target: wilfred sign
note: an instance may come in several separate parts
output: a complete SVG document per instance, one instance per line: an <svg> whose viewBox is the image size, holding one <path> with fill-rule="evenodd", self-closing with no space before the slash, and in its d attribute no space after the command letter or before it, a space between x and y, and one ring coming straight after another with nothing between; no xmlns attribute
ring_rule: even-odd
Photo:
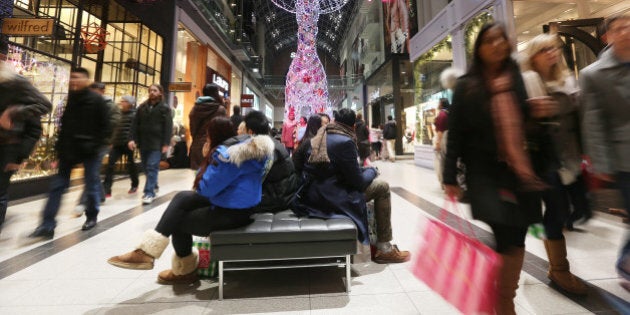
<svg viewBox="0 0 630 315"><path fill-rule="evenodd" d="M53 33L54 23L54 19L21 18L4 18L2 25L2 34L12 36L37 36L50 35Z"/></svg>

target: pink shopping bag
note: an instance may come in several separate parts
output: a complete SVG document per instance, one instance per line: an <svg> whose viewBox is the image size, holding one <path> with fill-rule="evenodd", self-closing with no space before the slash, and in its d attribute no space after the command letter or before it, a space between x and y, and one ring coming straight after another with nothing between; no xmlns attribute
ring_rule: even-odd
<svg viewBox="0 0 630 315"><path fill-rule="evenodd" d="M423 234L423 240L412 267L412 273L464 314L494 314L494 308L497 297L496 283L502 262L500 255L475 238L455 230L439 221L431 219L427 224Z"/></svg>

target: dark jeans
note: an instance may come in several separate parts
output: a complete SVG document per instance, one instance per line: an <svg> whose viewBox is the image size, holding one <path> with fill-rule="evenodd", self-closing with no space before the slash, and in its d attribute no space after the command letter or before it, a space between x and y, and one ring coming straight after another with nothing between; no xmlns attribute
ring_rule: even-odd
<svg viewBox="0 0 630 315"><path fill-rule="evenodd" d="M589 202L587 196L586 188L582 176L578 177L575 182L569 185L563 185L557 172L551 172L545 177L546 181L552 188L544 193L542 198L545 205L545 212L543 218L543 224L547 238L551 240L559 240L564 238L562 231L565 224L570 216L572 206L573 212L585 215L589 210Z"/></svg>
<svg viewBox="0 0 630 315"><path fill-rule="evenodd" d="M248 224L252 222L250 216L252 212L249 210L243 210L225 209L213 206L208 199L192 191L184 191L175 195L166 209L156 227L155 230L165 236L172 236L172 244L178 257L184 257L190 255L193 243L192 235L203 236L207 236L213 231L237 228Z"/></svg>
<svg viewBox="0 0 630 315"><path fill-rule="evenodd" d="M146 196L155 197L155 188L156 190L158 180L159 164L161 157L161 150L141 150L141 157L146 179L144 190L144 195Z"/></svg>
<svg viewBox="0 0 630 315"><path fill-rule="evenodd" d="M503 253L507 252L510 248L515 247L525 247L525 240L528 228L526 227L519 227L496 224L490 224L496 241L496 251L499 253Z"/></svg>
<svg viewBox="0 0 630 315"><path fill-rule="evenodd" d="M121 146L113 146L109 153L108 165L107 165L105 177L103 184L106 193L111 194L111 190L113 183L113 179L114 167L117 161L121 159L121 157L125 156L127 169L131 180L131 187L136 188L139 184L138 175L138 171L136 167L133 155L133 151L129 149L125 144Z"/></svg>
<svg viewBox="0 0 630 315"><path fill-rule="evenodd" d="M0 230L4 222L8 206L8 190L10 182L10 178L14 173L13 171L7 172L0 170Z"/></svg>
<svg viewBox="0 0 630 315"><path fill-rule="evenodd" d="M100 167L99 165L98 173L96 174L99 178L98 184L99 186L99 200L100 202L104 202L106 197L105 196L106 193L102 183L101 184L100 177ZM87 205L88 197L87 191L84 187L84 189L80 197L79 204L83 205ZM102 165L102 161L105 155L108 151L108 149L106 145L99 150L98 155L98 159L101 163Z"/></svg>
<svg viewBox="0 0 630 315"><path fill-rule="evenodd" d="M630 211L630 172L618 172L616 175L616 180L617 186L621 193L626 211ZM626 279L630 280L630 238L629 236L624 246L622 247L620 255L617 263L617 267L621 274Z"/></svg>
<svg viewBox="0 0 630 315"><path fill-rule="evenodd" d="M70 179L70 174L74 164L64 160L60 160L58 172L52 179L49 195L46 205L43 212L43 218L42 227L53 230L56 226L56 222L55 218L59 210L62 196L69 185ZM85 212L87 219L96 219L99 211L100 203L99 188L100 190L100 179L99 174L101 162L98 153L95 157L85 159L81 162L84 167L84 175L85 189L88 198Z"/></svg>
<svg viewBox="0 0 630 315"><path fill-rule="evenodd" d="M372 142L371 144L372 150L374 153L376 158L378 158L380 157L380 153L382 148L382 143L380 142Z"/></svg>

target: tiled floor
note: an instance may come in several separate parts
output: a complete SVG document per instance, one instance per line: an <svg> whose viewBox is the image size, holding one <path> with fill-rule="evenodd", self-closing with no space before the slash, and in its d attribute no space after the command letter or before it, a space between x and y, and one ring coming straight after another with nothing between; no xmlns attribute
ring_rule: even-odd
<svg viewBox="0 0 630 315"><path fill-rule="evenodd" d="M353 266L352 293L345 294L342 268L325 268L226 272L225 301L217 301L217 283L208 279L189 286L164 286L156 283L157 272L170 267L171 246L156 263L156 269L148 271L134 271L115 268L106 263L108 257L126 252L136 244L144 231L154 227L174 192L189 188L194 172L187 170L171 170L160 173L160 198L150 206L140 206L139 195L127 195L128 180L115 182L114 196L103 205L97 228L88 232L79 231L85 218L72 218L71 211L81 189L75 188L66 194L59 217L55 240L29 244L25 237L37 225L45 197L30 201L13 203L9 210L5 227L0 235L0 314L249 314L253 313L294 314L458 314L456 310L409 272L410 264L382 265L356 262ZM566 295L548 284L546 277L546 256L541 240L527 236L527 259L516 300L518 314L630 314L630 294L621 288L614 267L614 261L627 228L619 218L598 213L595 218L579 228L584 231L566 233L572 271L590 284L589 296L582 298ZM395 163L377 162L382 177L390 183L392 191L394 238L399 247L415 252L421 224L427 217L433 217L445 202L433 171L415 166L411 161L399 161ZM477 236L486 237L488 228L480 222L475 222ZM462 204L461 210L468 216L468 208Z"/></svg>

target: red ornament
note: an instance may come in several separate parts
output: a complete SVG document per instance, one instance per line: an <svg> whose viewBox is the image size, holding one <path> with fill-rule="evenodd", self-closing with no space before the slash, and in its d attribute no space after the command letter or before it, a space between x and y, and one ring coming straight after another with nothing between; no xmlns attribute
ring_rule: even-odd
<svg viewBox="0 0 630 315"><path fill-rule="evenodd" d="M103 28L94 22L81 28L81 37L83 40L84 48L87 53L96 53L105 49L107 42L105 41L106 37L109 33Z"/></svg>
<svg viewBox="0 0 630 315"><path fill-rule="evenodd" d="M311 78L310 76L306 76L303 78L303 82L306 83L311 83Z"/></svg>

